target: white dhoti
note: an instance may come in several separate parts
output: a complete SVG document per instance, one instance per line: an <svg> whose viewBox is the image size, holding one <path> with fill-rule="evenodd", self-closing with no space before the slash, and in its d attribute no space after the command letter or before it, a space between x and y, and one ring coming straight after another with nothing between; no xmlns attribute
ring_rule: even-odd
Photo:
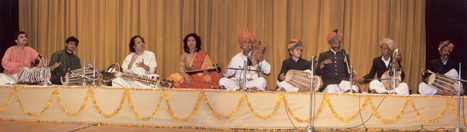
<svg viewBox="0 0 467 132"><path fill-rule="evenodd" d="M431 86L424 82L421 82L419 85L419 93L422 95L434 95L436 94L438 90L435 88ZM459 76L457 70L453 69L452 69L443 75L456 78L460 77ZM458 91L459 89L458 84L457 82L454 86Z"/></svg>
<svg viewBox="0 0 467 132"><path fill-rule="evenodd" d="M113 79L112 82L112 87L129 88L155 88L155 87L141 83L137 81L127 80L117 77L118 78Z"/></svg>
<svg viewBox="0 0 467 132"><path fill-rule="evenodd" d="M333 84L327 85L327 86L323 91L323 93L343 93L349 90L351 85L350 81L347 81L343 80L338 84ZM352 85L352 90L357 91L359 91L359 89L356 85Z"/></svg>
<svg viewBox="0 0 467 132"><path fill-rule="evenodd" d="M0 85L12 84L17 83L18 75L18 74L11 75L9 74L0 73Z"/></svg>
<svg viewBox="0 0 467 132"><path fill-rule="evenodd" d="M369 87L370 91L374 90L378 93L390 93L394 92L399 95L409 95L409 91L408 86L406 83L400 83L399 86L392 90L387 90L383 84L383 83L377 80L374 80L370 82Z"/></svg>
<svg viewBox="0 0 467 132"><path fill-rule="evenodd" d="M279 91L283 88L285 91L290 92L298 92L298 91L300 88L294 86L289 83L288 83L284 81L280 81L282 82L277 81L276 83L278 87L276 90L277 91Z"/></svg>
<svg viewBox="0 0 467 132"><path fill-rule="evenodd" d="M246 88L252 88L256 87L258 90L263 91L265 90L266 86L266 81L263 77L259 77L257 78L246 82ZM237 85L237 83L232 79L236 79L235 78L231 79L227 78L221 78L219 81L219 86L223 86L228 90L236 90L241 88Z"/></svg>

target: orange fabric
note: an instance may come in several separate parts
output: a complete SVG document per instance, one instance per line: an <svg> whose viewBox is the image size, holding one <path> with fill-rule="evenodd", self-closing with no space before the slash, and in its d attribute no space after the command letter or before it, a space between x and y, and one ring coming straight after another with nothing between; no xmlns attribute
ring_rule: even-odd
<svg viewBox="0 0 467 132"><path fill-rule="evenodd" d="M239 43L240 43L246 40L247 39L251 39L249 40L253 43L251 44L255 44L256 42L256 36L249 32L248 28L247 30L240 32L237 37Z"/></svg>
<svg viewBox="0 0 467 132"><path fill-rule="evenodd" d="M172 85L176 88L194 88L207 89L211 88L218 87L218 83L220 79L220 78L217 72L213 71L211 71L211 75L206 74L203 72L198 73L189 75L190 79L192 80L192 84L190 85L186 85L185 79L183 77L180 73L175 73L169 76L167 79L168 80L174 81ZM188 63L183 62L181 61L181 65L185 67L185 69L189 71L194 70L205 69L213 66L210 58L205 50L200 50L199 52L194 55L192 59L190 59ZM182 60L188 60L183 54L181 60Z"/></svg>

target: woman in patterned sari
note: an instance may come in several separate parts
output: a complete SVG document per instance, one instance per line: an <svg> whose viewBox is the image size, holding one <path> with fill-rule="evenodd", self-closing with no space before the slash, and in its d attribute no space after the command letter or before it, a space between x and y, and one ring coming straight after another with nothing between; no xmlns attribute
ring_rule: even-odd
<svg viewBox="0 0 467 132"><path fill-rule="evenodd" d="M187 35L184 39L184 49L185 53L180 56L180 60L178 73L174 73L167 78L167 80L173 81L172 85L176 88L193 88L208 89L219 88L218 84L220 77L216 71L209 71L205 70L201 72L188 74L187 71L199 70L208 68L213 67L211 60L206 51L201 50L201 41L199 35L192 33Z"/></svg>

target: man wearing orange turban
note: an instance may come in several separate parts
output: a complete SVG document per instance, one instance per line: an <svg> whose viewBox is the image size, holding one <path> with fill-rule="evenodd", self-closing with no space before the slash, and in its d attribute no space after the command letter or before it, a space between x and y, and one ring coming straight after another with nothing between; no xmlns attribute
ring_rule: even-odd
<svg viewBox="0 0 467 132"><path fill-rule="evenodd" d="M393 59L391 55L395 49L395 42L389 38L385 38L381 40L379 44L381 49L381 53L382 55L373 59L372 67L369 73L362 78L359 79L359 82L364 82L364 80L371 80L369 88L372 93L390 93L395 92L396 94L403 95L409 95L409 91L408 86L407 84L402 82L392 90L387 90L387 89L381 81L377 80L377 79L372 80L373 79L376 73L378 78L382 78L383 74L387 71L393 69L390 69L390 65L393 65L393 66L397 72L398 70L400 77L401 75L401 81L403 81L405 77L405 74L402 69L399 62L393 63L395 64L391 64L392 60Z"/></svg>
<svg viewBox="0 0 467 132"><path fill-rule="evenodd" d="M224 77L219 80L219 86L228 90L235 90L240 89L243 85L243 74L244 76L243 70L228 69L231 68L244 68L245 64L251 57L252 45L256 43L256 36L251 33L247 30L246 30L239 33L237 37L240 47L242 51L234 56L231 60L228 66L223 68L222 70ZM255 90L261 90L259 91L265 90L266 86L266 80L262 77L247 78L246 86L244 87ZM270 74L270 65L262 56L258 65L258 69L262 72L266 74ZM232 77L231 79L226 77ZM234 77L231 76L235 75Z"/></svg>
<svg viewBox="0 0 467 132"><path fill-rule="evenodd" d="M320 75L324 83L320 91L327 93L334 93L351 92L351 88L355 92L360 90L356 85L351 85L349 80L350 76L347 65L348 67L351 64L346 64L346 62L349 62L349 55L344 53L346 52L340 49L341 43L343 36L337 29L327 35L327 41L329 44L330 50L320 53L318 61L318 66L315 70L315 75Z"/></svg>
<svg viewBox="0 0 467 132"><path fill-rule="evenodd" d="M458 72L459 67L458 64L459 64L456 60L449 59L450 55L454 48L454 44L450 43L449 40L445 40L447 41L442 41L439 45L438 52L439 50L440 58L432 59L430 62L427 69L435 73L441 74L447 76L457 78L459 77ZM439 91L432 86L424 82L423 82L419 84L419 90L420 94L425 95L433 95L437 94L442 95L453 95L456 93L450 92L445 92ZM458 83L456 83L454 87L458 90Z"/></svg>

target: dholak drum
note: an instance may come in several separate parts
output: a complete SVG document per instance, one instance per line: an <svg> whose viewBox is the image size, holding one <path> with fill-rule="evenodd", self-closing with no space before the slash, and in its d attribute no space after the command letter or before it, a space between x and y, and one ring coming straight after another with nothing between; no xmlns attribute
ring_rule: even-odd
<svg viewBox="0 0 467 132"><path fill-rule="evenodd" d="M18 82L28 84L28 83L33 84L34 84L46 81L50 79L51 75L50 69L45 67L36 67L32 68L28 67L24 67L18 74Z"/></svg>
<svg viewBox="0 0 467 132"><path fill-rule="evenodd" d="M83 85L90 84L94 81L92 80L94 79L96 83L99 76L99 72L98 74L97 69L94 74L96 76L93 78L93 67L88 67L84 68L84 77L83 75L83 68L72 70L71 71L66 73L67 74L60 79L62 85ZM83 77L85 80L83 83Z"/></svg>
<svg viewBox="0 0 467 132"><path fill-rule="evenodd" d="M298 88L305 88L309 90L311 89L311 81L310 83L311 73L309 72L297 70L289 70L287 73L284 81L285 81L293 86L297 87ZM320 77L315 75L313 81L313 91L318 91L321 87L323 83Z"/></svg>
<svg viewBox="0 0 467 132"><path fill-rule="evenodd" d="M456 80L456 79L443 75L437 74L432 74L428 77L428 81L427 83L431 86L442 92L451 92L455 94L459 93L458 92L458 83Z"/></svg>

